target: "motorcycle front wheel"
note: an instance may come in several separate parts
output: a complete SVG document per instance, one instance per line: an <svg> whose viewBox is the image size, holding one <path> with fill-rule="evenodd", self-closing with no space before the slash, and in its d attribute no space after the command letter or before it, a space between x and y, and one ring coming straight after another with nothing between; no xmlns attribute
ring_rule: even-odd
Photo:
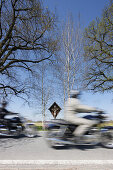
<svg viewBox="0 0 113 170"><path fill-rule="evenodd" d="M107 132L102 133L101 138L101 145L106 148L113 149L113 130L108 130L110 131L105 131Z"/></svg>
<svg viewBox="0 0 113 170"><path fill-rule="evenodd" d="M64 147L64 144L61 143L57 140L59 135L58 136L59 132L59 127L52 127L54 128L49 128L46 133L46 139L47 143L49 146L49 147L57 149L57 148Z"/></svg>
<svg viewBox="0 0 113 170"><path fill-rule="evenodd" d="M36 132L38 131L36 125L32 124L26 124L25 126L25 130L24 130L25 132L25 136L31 138L36 137L38 133Z"/></svg>

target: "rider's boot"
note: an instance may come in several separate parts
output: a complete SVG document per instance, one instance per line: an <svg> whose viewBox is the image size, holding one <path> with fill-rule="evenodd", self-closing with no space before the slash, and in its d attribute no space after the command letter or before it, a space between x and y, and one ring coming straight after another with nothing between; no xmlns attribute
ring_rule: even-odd
<svg viewBox="0 0 113 170"><path fill-rule="evenodd" d="M82 139L82 136L74 136L73 139L73 141L77 143L81 143Z"/></svg>

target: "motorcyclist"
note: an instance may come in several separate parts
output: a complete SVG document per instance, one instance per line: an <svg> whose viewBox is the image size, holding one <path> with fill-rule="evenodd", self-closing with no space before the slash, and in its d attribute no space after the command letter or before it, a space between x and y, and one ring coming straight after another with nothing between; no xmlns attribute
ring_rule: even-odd
<svg viewBox="0 0 113 170"><path fill-rule="evenodd" d="M10 118L8 121L7 117L5 120L5 116L8 115L17 114L19 113L14 113L7 110L6 108L8 104L8 102L6 101L4 101L1 103L2 107L0 107L0 123L2 123L9 127L10 129Z"/></svg>
<svg viewBox="0 0 113 170"><path fill-rule="evenodd" d="M98 122L94 120L90 120L83 118L77 116L77 113L87 113L94 112L98 112L102 111L92 107L90 107L86 105L82 105L80 102L79 98L80 94L80 92L76 90L72 90L70 93L70 96L65 104L64 111L64 116L65 120L66 120L76 125L79 125L75 130L73 133L76 137L80 138L90 127L97 123Z"/></svg>
<svg viewBox="0 0 113 170"><path fill-rule="evenodd" d="M10 111L9 112L6 108L8 104L8 102L6 101L4 101L1 103L2 107L0 107L0 119L5 119L3 118L7 115L11 115L14 114L18 115L18 113L14 113Z"/></svg>
<svg viewBox="0 0 113 170"><path fill-rule="evenodd" d="M9 112L6 108L8 104L6 101L4 101L1 103L2 107L0 107L0 119L4 119L4 116L12 112Z"/></svg>

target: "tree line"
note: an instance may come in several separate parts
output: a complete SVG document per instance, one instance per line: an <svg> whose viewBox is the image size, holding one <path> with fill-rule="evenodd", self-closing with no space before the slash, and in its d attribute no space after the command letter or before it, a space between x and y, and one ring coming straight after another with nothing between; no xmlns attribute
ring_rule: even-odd
<svg viewBox="0 0 113 170"><path fill-rule="evenodd" d="M47 8L45 8L41 0L1 0L0 5L0 97L10 97L15 95L29 101L31 97L39 101L40 105L42 108L42 114L45 114L47 103L57 90L64 102L68 96L69 98L69 91L74 88L79 89L85 89L92 90L95 92L102 91L100 92L113 91L113 3L111 0L105 8L101 17L93 20L85 30L82 30L80 26L80 19L78 16L78 24L74 23L72 15L68 15L66 21L62 23L62 27L59 28L59 22L57 16Z"/></svg>

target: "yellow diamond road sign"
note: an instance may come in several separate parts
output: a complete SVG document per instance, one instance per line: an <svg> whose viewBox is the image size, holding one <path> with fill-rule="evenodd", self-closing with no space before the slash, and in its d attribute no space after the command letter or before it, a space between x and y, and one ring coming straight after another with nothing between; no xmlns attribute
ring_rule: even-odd
<svg viewBox="0 0 113 170"><path fill-rule="evenodd" d="M54 118L56 118L61 109L56 102L54 102L49 109L52 114Z"/></svg>

